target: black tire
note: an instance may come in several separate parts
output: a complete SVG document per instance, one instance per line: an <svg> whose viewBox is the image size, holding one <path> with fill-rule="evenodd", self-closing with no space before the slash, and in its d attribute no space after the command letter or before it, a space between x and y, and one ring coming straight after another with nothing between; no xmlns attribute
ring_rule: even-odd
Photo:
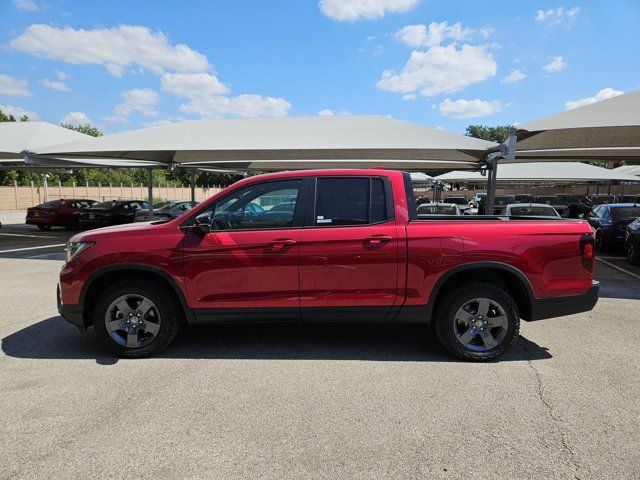
<svg viewBox="0 0 640 480"><path fill-rule="evenodd" d="M40 230L45 231L47 231L51 229L51 225L45 224L38 224L37 226Z"/></svg>
<svg viewBox="0 0 640 480"><path fill-rule="evenodd" d="M454 355L464 360L481 361L488 361L496 358L508 351L517 339L519 335L520 319L517 306L510 295L503 289L493 284L478 282L474 283L461 285L446 292L444 297L437 307L433 321L436 333L443 346ZM456 331L456 315L461 308L476 298L484 298L488 299L501 307L506 317L506 326L503 332L501 326L490 330L498 333L499 340L495 347L482 351L475 350L471 347L465 346L458 337ZM480 342L482 338L478 336L473 340ZM481 346L475 348L488 348Z"/></svg>
<svg viewBox="0 0 640 480"><path fill-rule="evenodd" d="M628 263L636 265L640 264L640 253L632 238L626 245L626 257Z"/></svg>
<svg viewBox="0 0 640 480"><path fill-rule="evenodd" d="M596 253L606 253L608 249L602 232L599 228L595 233L595 241Z"/></svg>
<svg viewBox="0 0 640 480"><path fill-rule="evenodd" d="M141 358L156 355L170 344L177 335L183 316L180 307L175 302L173 293L163 286L148 280L137 279L119 281L107 289L99 296L95 304L93 315L93 324L99 341L118 356L129 358ZM108 309L112 302L123 295L140 295L149 299L157 309L161 318L158 332L152 340L146 345L132 348L118 343L113 339L107 330L105 318Z"/></svg>

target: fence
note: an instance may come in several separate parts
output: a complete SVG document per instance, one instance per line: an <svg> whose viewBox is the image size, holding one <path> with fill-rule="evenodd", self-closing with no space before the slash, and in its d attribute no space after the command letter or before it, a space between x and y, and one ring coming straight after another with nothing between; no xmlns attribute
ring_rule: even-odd
<svg viewBox="0 0 640 480"><path fill-rule="evenodd" d="M64 186L59 184L48 186L48 196L49 200L64 198L79 198L103 201L122 199L147 199L147 186L142 184L136 185L99 185L95 186L83 185ZM28 186L19 186L15 182L13 186L0 186L0 210L23 210L45 202L45 190L43 186L36 186L32 183ZM190 200L191 196L190 187L184 186L155 185L153 189L154 198L161 198L165 200ZM196 186L195 193L195 201L203 201L219 191L221 187Z"/></svg>

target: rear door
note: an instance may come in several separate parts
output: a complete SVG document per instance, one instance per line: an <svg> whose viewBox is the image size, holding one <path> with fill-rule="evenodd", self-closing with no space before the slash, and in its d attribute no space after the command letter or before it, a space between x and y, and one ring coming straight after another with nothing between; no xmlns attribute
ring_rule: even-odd
<svg viewBox="0 0 640 480"><path fill-rule="evenodd" d="M186 235L183 244L185 280L190 303L201 321L207 321L257 318L279 320L299 320L299 255L306 204L307 178L294 178L256 183L233 191L196 217L212 223L212 231L206 235L189 231ZM277 207L283 203L292 204L294 208L287 210Z"/></svg>
<svg viewBox="0 0 640 480"><path fill-rule="evenodd" d="M319 177L312 180L300 255L300 302L302 319L306 321L315 320L353 320L382 321L399 298L398 279L399 257L398 238L394 216L391 184L386 177L350 177Z"/></svg>

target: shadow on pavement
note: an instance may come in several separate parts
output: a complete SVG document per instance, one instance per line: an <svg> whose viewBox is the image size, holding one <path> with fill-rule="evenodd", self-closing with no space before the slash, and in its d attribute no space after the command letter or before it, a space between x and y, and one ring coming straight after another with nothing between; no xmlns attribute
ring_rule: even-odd
<svg viewBox="0 0 640 480"><path fill-rule="evenodd" d="M230 325L185 327L173 344L160 354L160 358L187 359L317 360L412 361L435 362L454 362L459 361L448 354L429 333L428 329L421 325L406 325L359 324L339 325L332 324L294 325L271 324L267 325ZM2 350L8 356L33 359L92 359L101 364L109 365L117 362L118 358L106 353L97 340L92 330L86 335L79 334L77 329L56 316L29 326L2 339ZM498 361L504 362L548 359L553 356L546 349L521 336L513 349Z"/></svg>

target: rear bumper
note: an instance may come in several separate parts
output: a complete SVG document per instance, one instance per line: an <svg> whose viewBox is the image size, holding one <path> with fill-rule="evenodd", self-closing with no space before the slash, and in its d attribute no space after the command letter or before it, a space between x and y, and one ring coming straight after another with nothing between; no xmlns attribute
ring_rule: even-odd
<svg viewBox="0 0 640 480"><path fill-rule="evenodd" d="M68 322L80 328L86 329L84 322L83 313L81 305L63 304L61 299L60 289L58 285L57 292L57 307L58 311L63 318Z"/></svg>
<svg viewBox="0 0 640 480"><path fill-rule="evenodd" d="M599 282L593 281L592 287L584 294L580 295L555 297L540 299L534 299L532 303L532 308L531 321L539 320L575 314L592 310L595 306L599 297Z"/></svg>

